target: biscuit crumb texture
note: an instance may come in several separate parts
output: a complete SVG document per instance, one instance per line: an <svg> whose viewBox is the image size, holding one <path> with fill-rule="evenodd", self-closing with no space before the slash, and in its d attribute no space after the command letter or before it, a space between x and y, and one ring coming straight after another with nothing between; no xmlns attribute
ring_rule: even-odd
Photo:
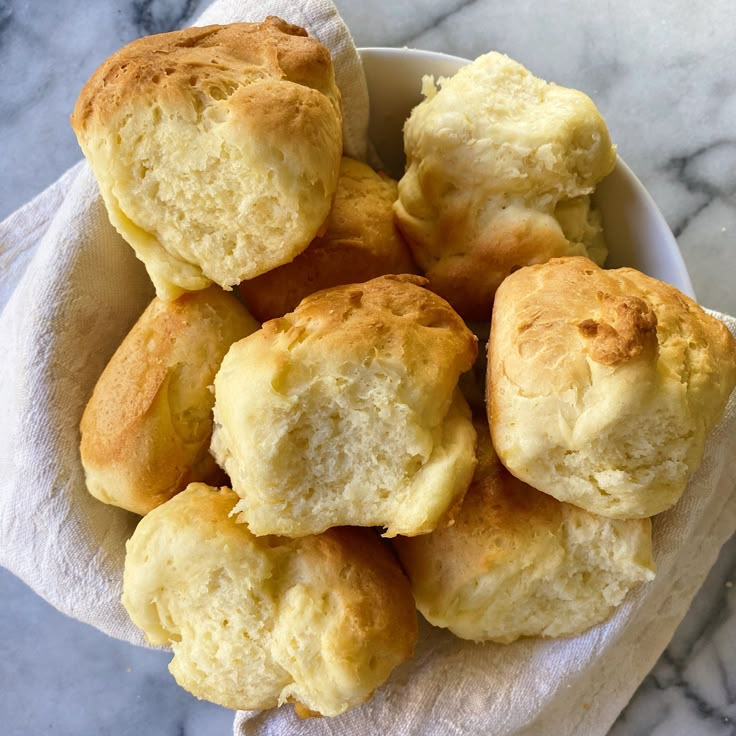
<svg viewBox="0 0 736 736"><path fill-rule="evenodd" d="M418 608L431 624L449 629L463 639L509 643L523 636L559 637L576 635L605 620L625 597L629 589L654 577L650 520L612 520L557 501L520 481L503 468L493 449L485 417L474 422L478 433L478 468L453 525L416 538L396 538L393 543L410 578Z"/></svg>
<svg viewBox="0 0 736 736"><path fill-rule="evenodd" d="M342 146L340 99L328 50L300 28L271 17L264 22L193 28L142 38L126 46L103 63L82 90L72 117L72 126L96 176L112 222L144 262L161 298L172 299L184 291L201 289L213 282L227 288L291 260L316 236L327 217L336 185Z"/></svg>
<svg viewBox="0 0 736 736"><path fill-rule="evenodd" d="M431 287L450 302L466 319L489 320L495 291L503 279L519 267L563 256L584 254L602 266L607 254L600 213L591 205L590 197L597 183L614 168L616 157L605 122L593 103L584 93L545 82L506 56L495 52L483 55L448 79L423 79L424 101L415 107L403 129L407 166L399 185L399 198L395 206L396 219Z"/></svg>
<svg viewBox="0 0 736 736"><path fill-rule="evenodd" d="M230 489L191 484L185 491L144 517L127 543L123 603L135 624L144 631L151 645L171 645L175 655L168 667L179 684L193 694L232 709L266 709L288 702L299 703L301 712L334 716L364 701L386 680L393 668L411 656L417 635L416 611L407 581L395 560L371 530L336 529L322 535L295 540L275 537L255 537L229 514L238 499Z"/></svg>
<svg viewBox="0 0 736 736"><path fill-rule="evenodd" d="M717 422L736 383L736 343L725 326L676 289L630 268L602 270L586 258L563 258L519 270L504 282L496 295L489 347L488 406L494 445L502 462L514 475L538 489L590 511L614 518L648 517L672 507L682 495L689 475L699 467L707 434Z"/></svg>
<svg viewBox="0 0 736 736"><path fill-rule="evenodd" d="M381 277L365 283L324 290L304 299L294 312L265 324L261 330L231 347L215 380L215 426L211 450L243 500L235 508L254 534L314 534L336 525L384 526L388 535L425 533L436 527L452 504L462 497L470 482L475 465L475 435L467 403L457 388L458 376L470 368L477 354L477 340L447 303L421 286L426 281L414 275Z"/></svg>

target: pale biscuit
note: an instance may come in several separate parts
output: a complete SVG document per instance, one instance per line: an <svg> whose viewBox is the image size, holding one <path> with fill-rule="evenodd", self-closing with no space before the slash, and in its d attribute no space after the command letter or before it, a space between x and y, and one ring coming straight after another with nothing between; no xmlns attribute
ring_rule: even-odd
<svg viewBox="0 0 736 736"><path fill-rule="evenodd" d="M672 507L681 496L690 474L700 465L706 435L720 417L736 381L736 343L726 327L673 287L631 269L603 270L584 257L560 259L521 269L506 279L497 292L490 337L487 388L489 419L494 445L502 462L514 475L542 491L596 513L615 518L647 517Z"/></svg>
<svg viewBox="0 0 736 736"><path fill-rule="evenodd" d="M633 587L654 577L650 519L611 520L558 501L512 477L502 466L493 449L485 420L477 422L479 467L452 526L418 537L392 540L410 580L418 608L430 623L446 628L463 639L507 643L528 636L558 637L578 634L605 620Z"/></svg>
<svg viewBox="0 0 736 736"><path fill-rule="evenodd" d="M211 450L242 500L235 508L254 534L306 535L339 525L386 526L386 535L426 533L442 522L449 508L464 494L473 474L475 436L467 404L457 388L458 376L472 366L477 350L477 340L446 302L421 286L425 281L414 275L381 277L362 284L331 288L306 297L294 312L264 324L261 330L231 347L215 379L215 426Z"/></svg>
<svg viewBox="0 0 736 736"><path fill-rule="evenodd" d="M213 481L222 475L209 452L214 398L211 386L222 359L232 343L254 332L259 326L235 297L214 286L206 290L185 295L171 303L155 298L125 338L101 375L82 416L80 453L88 489L98 500L144 515L196 480Z"/></svg>
<svg viewBox="0 0 736 736"><path fill-rule="evenodd" d="M342 146L340 99L328 50L300 28L273 17L263 22L192 28L138 39L117 52L101 65L82 90L71 119L80 144L95 173L112 223L145 263L160 298L173 299L184 291L201 289L214 282L226 288L294 259L319 232L328 214L336 185Z"/></svg>
<svg viewBox="0 0 736 736"><path fill-rule="evenodd" d="M144 631L151 645L170 645L175 653L169 668L179 684L193 694L232 709L263 709L294 701L311 713L334 716L368 699L396 666L411 655L417 635L416 613L408 582L394 559L371 530L341 529L296 540L274 537L256 537L229 515L238 498L232 491L193 483L182 493L149 514L139 524L126 547L123 602L134 623Z"/></svg>
<svg viewBox="0 0 736 736"><path fill-rule="evenodd" d="M425 79L426 99L413 110L403 130L407 169L399 184L399 198L395 206L397 222L432 289L449 301L465 319L489 320L495 290L506 276L523 265L543 262L555 256L586 255L602 265L607 253L600 214L591 205L589 196L598 182L614 168L616 157L604 120L591 100L581 92L546 83L504 55L490 52L459 70L453 78L440 80L440 89Z"/></svg>
<svg viewBox="0 0 736 736"><path fill-rule="evenodd" d="M408 247L396 228L393 219L393 205L397 197L397 183L388 177L377 173L363 163L344 157L341 163L339 180L333 206L325 225L325 232L311 243L308 248L291 262L240 284L240 291L244 302L257 319L263 321L282 316L296 308L301 299L319 290L339 285L363 282L385 274L417 273Z"/></svg>

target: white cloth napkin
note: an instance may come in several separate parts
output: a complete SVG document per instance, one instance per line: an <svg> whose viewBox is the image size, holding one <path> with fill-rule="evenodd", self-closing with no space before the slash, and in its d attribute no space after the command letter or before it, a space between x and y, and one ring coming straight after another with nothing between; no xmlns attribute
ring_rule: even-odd
<svg viewBox="0 0 736 736"><path fill-rule="evenodd" d="M125 543L138 517L96 501L87 493L78 454L80 414L106 362L154 293L144 269L109 223L93 177L84 163L71 168L59 181L0 225L0 342L6 351L0 369L0 561L56 608L115 637L143 646L144 640L120 604ZM556 641L524 641L508 646L470 644L424 624L415 658L397 670L368 704L336 719L298 720L289 707L266 713L238 713L235 734L443 734L604 734L668 642L724 542L736 527L736 471L728 464L736 449L736 409L733 398L726 416L707 445L704 462L677 508L655 519L655 557L659 570L655 581L630 595L611 621L578 638ZM345 148L352 156L365 157L368 114L367 92L358 56L346 27L329 0L217 0L196 24L260 19L271 13L307 28L332 50L345 109ZM735 331L736 320L717 314Z"/></svg>

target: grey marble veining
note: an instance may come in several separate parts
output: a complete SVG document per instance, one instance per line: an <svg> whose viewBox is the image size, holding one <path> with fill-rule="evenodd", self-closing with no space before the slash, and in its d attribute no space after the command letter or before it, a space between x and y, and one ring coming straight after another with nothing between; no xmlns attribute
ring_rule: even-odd
<svg viewBox="0 0 736 736"><path fill-rule="evenodd" d="M504 3L497 0L406 0L400 3L337 0L359 46L415 46L471 58L490 49L505 51L541 76L582 89L592 96L606 117L621 154L656 199L678 240L698 294L704 305L736 314L736 18L731 0L704 2L623 0L593 3L576 0ZM32 733L76 734L228 734L232 723L229 711L195 700L175 685L166 670L167 654L136 649L59 614L8 573L0 569L0 734L10 736ZM191 22L208 0L55 0L0 0L0 153L0 218L6 215L50 183L81 156L67 121L79 89L96 66L116 48L143 34L163 31ZM611 731L611 736L736 736L736 538L726 546L669 647Z"/></svg>
<svg viewBox="0 0 736 736"><path fill-rule="evenodd" d="M507 53L539 75L565 85L577 87L591 96L604 114L619 151L652 194L677 238L697 291L706 305L731 313L736 309L736 287L715 273L726 264L736 269L736 96L736 17L731 2L642 2L635 0L589 4L575 0L553 3L523 1L509 4L485 0L421 3L417 1L403 4L401 13L376 14L368 3L345 4L344 14L360 45L408 45L472 58L491 49Z"/></svg>
<svg viewBox="0 0 736 736"><path fill-rule="evenodd" d="M732 736L736 731L736 537L724 546L719 558L669 646L610 732L610 736Z"/></svg>
<svg viewBox="0 0 736 736"><path fill-rule="evenodd" d="M3 74L0 89L0 148L3 162L1 180L0 218L4 217L52 182L67 168L77 162L81 154L68 120L81 87L101 61L123 45L142 35L166 31L187 24L208 4L207 0L173 0L166 2L151 0L106 1L64 0L49 2L45 0L0 0L0 68Z"/></svg>

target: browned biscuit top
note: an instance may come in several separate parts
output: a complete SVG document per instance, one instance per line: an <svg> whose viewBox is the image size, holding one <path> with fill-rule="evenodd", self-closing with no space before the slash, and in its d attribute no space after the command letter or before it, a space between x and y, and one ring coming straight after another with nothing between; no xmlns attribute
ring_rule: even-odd
<svg viewBox="0 0 736 736"><path fill-rule="evenodd" d="M176 90L190 89L195 96L199 90L216 99L227 97L241 84L244 75L252 81L269 78L289 81L315 89L334 99L334 87L331 58L328 50L315 39L309 37L303 29L270 15L263 23L240 23L186 29L144 37L129 44L101 64L80 93L72 117L72 126L78 131L84 130L92 117L104 124L129 100L156 88L159 95L174 94Z"/></svg>

